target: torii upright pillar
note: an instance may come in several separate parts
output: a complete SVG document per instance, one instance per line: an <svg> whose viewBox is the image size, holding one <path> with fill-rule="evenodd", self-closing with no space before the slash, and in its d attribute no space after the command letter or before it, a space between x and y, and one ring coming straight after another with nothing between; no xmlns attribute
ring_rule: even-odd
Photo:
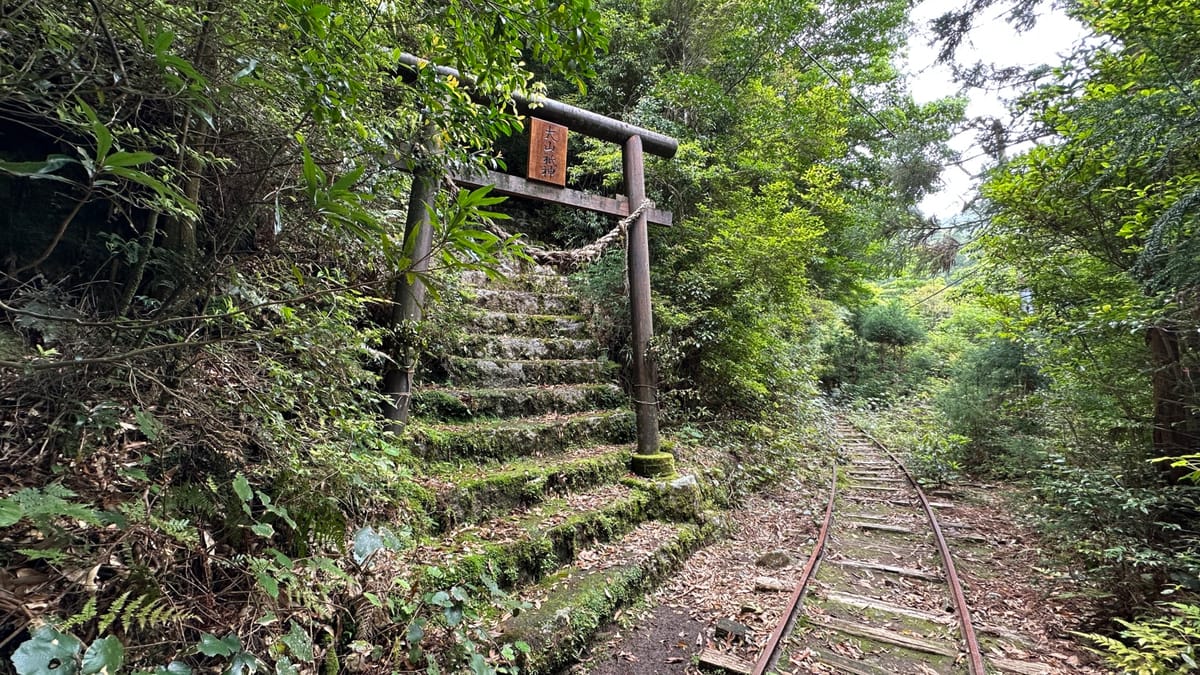
<svg viewBox="0 0 1200 675"><path fill-rule="evenodd" d="M659 454L659 434L657 412L657 371L650 349L653 332L647 218L644 209L629 225L627 233L627 268L631 314L633 373L633 401L636 417L638 454L642 456ZM645 199L644 163L641 138L633 134L623 145L623 170L625 187L631 212L637 211Z"/></svg>

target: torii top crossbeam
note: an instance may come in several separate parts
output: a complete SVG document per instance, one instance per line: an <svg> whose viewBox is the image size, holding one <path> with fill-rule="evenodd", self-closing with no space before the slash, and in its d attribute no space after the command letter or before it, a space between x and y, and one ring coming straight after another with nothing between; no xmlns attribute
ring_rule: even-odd
<svg viewBox="0 0 1200 675"><path fill-rule="evenodd" d="M640 138L645 152L666 158L672 158L678 150L678 141L674 138L552 99L540 96L528 97L513 95L513 99L522 114L530 114L554 123L565 125L583 134L623 146L629 138L635 136ZM400 63L415 69L432 67L439 74L453 77L464 82L472 82L474 78L449 67L435 65L424 59L405 53L400 56Z"/></svg>

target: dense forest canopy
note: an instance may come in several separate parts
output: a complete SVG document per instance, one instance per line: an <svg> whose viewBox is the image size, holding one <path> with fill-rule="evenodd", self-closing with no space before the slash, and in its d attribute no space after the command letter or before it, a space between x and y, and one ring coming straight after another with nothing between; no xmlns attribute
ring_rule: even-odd
<svg viewBox="0 0 1200 675"><path fill-rule="evenodd" d="M902 0L565 0L416 2L95 0L69 7L31 0L0 7L0 311L0 444L11 483L0 486L0 567L48 575L61 591L34 616L1 606L4 664L26 674L36 658L81 659L82 666L176 674L203 663L238 673L349 658L490 672L512 669L520 656L462 621L505 604L493 583L481 610L463 597L396 586L370 597L398 628L368 638L351 632L370 572L359 547L409 549L434 527L424 464L381 415L380 377L396 363L436 362L454 333L459 272L497 273L530 240L567 248L592 241L612 225L598 218L446 186L430 213L436 264L418 274L403 232L413 172L442 175L450 165L519 170L524 122L510 95L543 94L680 139L678 156L648 163L648 193L676 222L652 235L654 305L664 427L681 438L733 438L750 470L768 474L771 444L793 456L814 451L780 441L831 401L907 450L930 482L971 474L1016 481L1036 495L1043 532L1117 614L1149 618L1126 626L1143 651L1097 637L1119 667L1176 668L1197 632L1194 473L1200 454L1200 283L1197 4L1085 0L1066 7L1093 34L1060 64L1025 75L1014 109L1036 147L997 155L967 225L935 224L915 209L954 158L946 143L964 121L965 99L915 103L899 68L912 28ZM624 258L618 249L577 273L614 362L629 360ZM571 185L604 193L622 191L620 147L579 137L571 145ZM433 290L429 320L413 325L392 312L393 289L418 277ZM936 21L948 57L988 1ZM462 79L403 64L404 53L457 69ZM1016 3L1011 16L1033 21L1035 3ZM1182 600L1169 611L1153 604L1166 592Z"/></svg>

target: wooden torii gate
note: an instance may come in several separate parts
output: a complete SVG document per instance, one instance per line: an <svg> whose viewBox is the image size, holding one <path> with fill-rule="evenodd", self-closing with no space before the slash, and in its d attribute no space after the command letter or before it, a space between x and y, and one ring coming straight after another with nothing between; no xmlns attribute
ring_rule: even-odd
<svg viewBox="0 0 1200 675"><path fill-rule="evenodd" d="M622 146L625 199L612 198L564 187L565 162L560 160L553 177L542 173L541 182L492 171L476 175L453 175L456 183L472 187L491 185L497 194L528 198L626 218L646 201L643 152L667 158L673 157L679 145L676 139L548 98L513 95L519 111L544 122L573 129L585 135ZM638 455L650 455L659 452L657 409L657 371L648 351L653 333L648 236L648 222L670 226L673 214L652 207L643 208L627 229L627 268L631 313L633 368L633 401L636 418ZM415 272L427 271L432 241L429 213L439 189L440 178L426 171L416 170L405 225L405 247L411 246ZM388 397L386 416L398 426L406 420L412 387L412 370L398 366L385 375L385 392ZM421 320L425 289L419 277L399 282L393 308L394 325ZM401 63L413 69L434 68L438 74L469 83L472 79L451 68L434 65L416 56L402 55ZM565 154L566 138L560 148L552 148Z"/></svg>

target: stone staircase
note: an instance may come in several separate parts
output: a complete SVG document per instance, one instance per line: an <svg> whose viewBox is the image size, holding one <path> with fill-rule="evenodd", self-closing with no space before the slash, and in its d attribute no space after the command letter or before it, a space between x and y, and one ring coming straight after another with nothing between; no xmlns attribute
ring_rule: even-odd
<svg viewBox="0 0 1200 675"><path fill-rule="evenodd" d="M437 497L432 516L439 531L416 550L416 563L437 566L439 579L426 581L428 587L462 584L477 587L483 575L533 607L513 616L495 616L490 623L499 643L526 642L531 648L520 662L523 673L551 673L565 665L618 610L646 593L711 535L711 527L701 524L695 481L658 482L635 477L628 469L634 451L635 421L626 395L616 383L617 365L606 360L565 278L545 268L533 268L497 283L476 272L463 275L464 293L469 299L465 331L417 382L407 434L414 451L425 463L427 484Z"/></svg>

